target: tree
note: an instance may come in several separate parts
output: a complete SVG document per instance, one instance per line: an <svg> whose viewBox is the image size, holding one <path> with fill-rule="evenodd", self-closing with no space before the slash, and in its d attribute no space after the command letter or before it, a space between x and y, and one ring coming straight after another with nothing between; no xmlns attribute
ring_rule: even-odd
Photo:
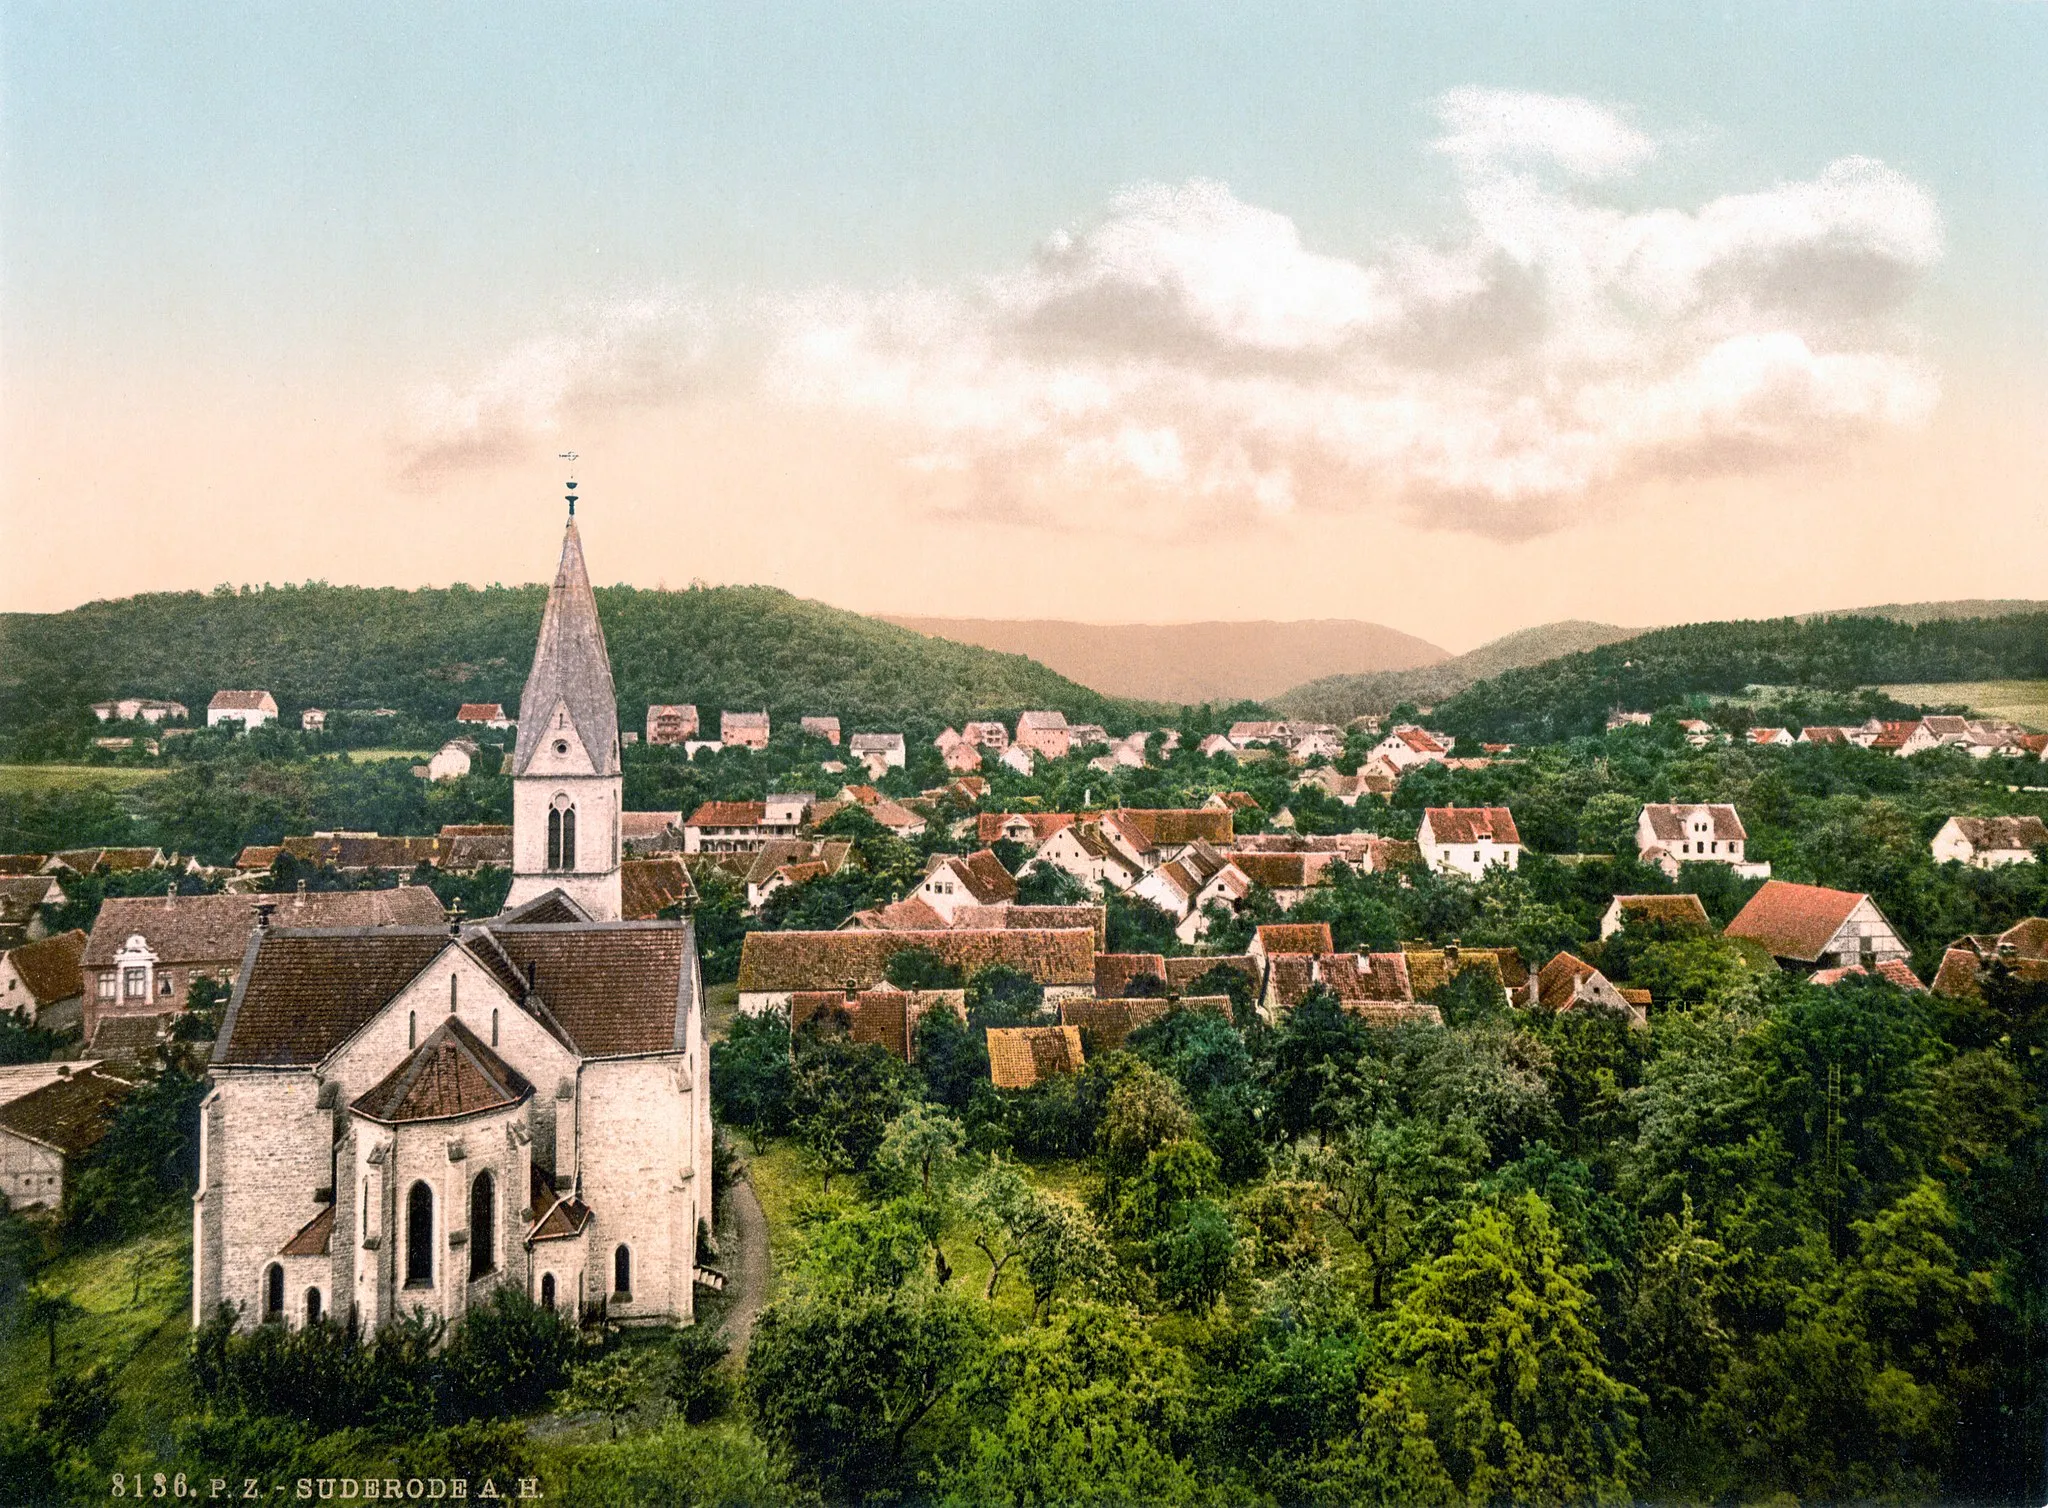
<svg viewBox="0 0 2048 1508"><path fill-rule="evenodd" d="M1237 1241L1227 1212L1211 1197L1195 1197L1175 1205L1169 1225L1151 1239L1149 1258L1163 1300L1170 1306L1196 1313L1207 1313L1221 1297L1237 1259Z"/></svg>
<svg viewBox="0 0 2048 1508"><path fill-rule="evenodd" d="M991 1027L1007 1027L1039 1024L1044 1018L1044 988L1034 977L1017 969L997 965L980 970L968 984L966 996L967 1020L970 1031L981 1031Z"/></svg>
<svg viewBox="0 0 2048 1508"><path fill-rule="evenodd" d="M994 1157L987 1166L963 1187L959 1205L971 1240L991 1264L983 1298L993 1301L1003 1274L1009 1264L1024 1255L1031 1240L1046 1220L1045 1200L1013 1165Z"/></svg>
<svg viewBox="0 0 2048 1508"><path fill-rule="evenodd" d="M565 1413L595 1413L609 1424L612 1439L617 1440L621 1421L639 1406L648 1388L648 1360L645 1352L624 1349L593 1359L575 1368L559 1404Z"/></svg>
<svg viewBox="0 0 2048 1508"><path fill-rule="evenodd" d="M1607 791L1593 797L1585 805L1579 816L1578 838L1581 851L1589 853L1626 854L1634 851L1640 801L1632 795L1617 791Z"/></svg>
<svg viewBox="0 0 2048 1508"><path fill-rule="evenodd" d="M822 1169L828 1189L832 1175L844 1172L863 1172L869 1168L889 1126L908 1096L908 1069L880 1046L827 1038L804 1042L795 1066L790 1102L792 1135Z"/></svg>
<svg viewBox="0 0 2048 1508"><path fill-rule="evenodd" d="M891 956L884 972L889 983L903 990L937 990L961 988L963 981L960 969L947 962L934 950L920 945L899 950Z"/></svg>
<svg viewBox="0 0 2048 1508"><path fill-rule="evenodd" d="M914 1182L925 1197L934 1194L934 1176L943 1190L965 1138L959 1123L942 1109L916 1101L905 1108L887 1127L876 1154L877 1167L904 1181Z"/></svg>
<svg viewBox="0 0 2048 1508"><path fill-rule="evenodd" d="M1567 1263L1547 1207L1531 1193L1497 1207L1476 1207L1460 1225L1448 1253L1423 1265L1394 1310L1387 1332L1389 1351L1428 1420L1429 1434L1447 1470L1471 1501L1627 1501L1642 1476L1643 1462L1634 1419L1643 1395L1610 1375L1594 1325L1597 1315L1579 1269Z"/></svg>
<svg viewBox="0 0 2048 1508"><path fill-rule="evenodd" d="M20 1311L25 1326L44 1329L47 1342L47 1370L54 1377L58 1363L58 1326L83 1317L86 1311L66 1294L44 1286L28 1289Z"/></svg>
<svg viewBox="0 0 2048 1508"><path fill-rule="evenodd" d="M721 1122L747 1128L757 1150L772 1136L788 1130L795 1090L789 1027L780 1013L736 1016L725 1039L711 1045L711 1081L713 1108Z"/></svg>

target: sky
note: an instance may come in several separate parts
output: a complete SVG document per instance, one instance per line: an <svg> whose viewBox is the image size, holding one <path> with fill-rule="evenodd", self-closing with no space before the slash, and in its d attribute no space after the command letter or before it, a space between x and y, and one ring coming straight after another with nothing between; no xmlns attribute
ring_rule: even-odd
<svg viewBox="0 0 2048 1508"><path fill-rule="evenodd" d="M48 611L140 591L303 580L404 585L533 581L548 574L570 450L593 576L647 586L760 581L860 611L1127 622L1326 617L1375 619L1455 650L1559 617L1646 624L1958 597L2048 597L2048 3L1669 5L886 5L0 4L0 559L0 611Z"/></svg>

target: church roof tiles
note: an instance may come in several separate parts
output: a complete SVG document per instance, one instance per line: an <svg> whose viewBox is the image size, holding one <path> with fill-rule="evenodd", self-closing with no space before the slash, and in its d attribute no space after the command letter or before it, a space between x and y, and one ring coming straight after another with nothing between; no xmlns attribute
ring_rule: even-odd
<svg viewBox="0 0 2048 1508"><path fill-rule="evenodd" d="M572 518L566 527L560 564L545 606L534 659L520 703L512 773L522 776L554 733L554 714L562 706L597 775L618 775L621 769L617 743L617 703L608 654L575 522Z"/></svg>
<svg viewBox="0 0 2048 1508"><path fill-rule="evenodd" d="M524 1100L533 1087L458 1019L451 1017L373 1087L357 1098L350 1108L368 1118L389 1123L447 1119L506 1108Z"/></svg>

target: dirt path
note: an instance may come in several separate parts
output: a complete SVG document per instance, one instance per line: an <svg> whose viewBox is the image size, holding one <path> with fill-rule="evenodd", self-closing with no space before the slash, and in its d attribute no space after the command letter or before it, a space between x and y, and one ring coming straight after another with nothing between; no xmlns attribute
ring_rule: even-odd
<svg viewBox="0 0 2048 1508"><path fill-rule="evenodd" d="M743 1179L732 1186L727 1196L728 1225L720 1234L722 1264L727 1276L721 1329L736 1361L744 1359L757 1316L769 1299L773 1276L766 1220L751 1183Z"/></svg>

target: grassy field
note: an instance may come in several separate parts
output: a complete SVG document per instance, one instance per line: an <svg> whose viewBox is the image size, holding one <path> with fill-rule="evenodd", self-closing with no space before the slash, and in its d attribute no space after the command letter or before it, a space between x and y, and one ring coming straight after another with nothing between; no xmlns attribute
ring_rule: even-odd
<svg viewBox="0 0 2048 1508"><path fill-rule="evenodd" d="M58 1370L76 1373L97 1364L105 1364L115 1377L119 1409L94 1450L95 1458L147 1460L162 1455L173 1424L189 1405L184 1359L189 1333L191 1222L175 1213L156 1229L129 1242L61 1259L38 1275L38 1284L71 1299L84 1313L58 1327ZM12 1324L0 1332L0 1421L26 1421L45 1398L49 1380L47 1331Z"/></svg>
<svg viewBox="0 0 2048 1508"><path fill-rule="evenodd" d="M705 1019L707 1039L713 1042L723 1041L729 1033L731 1025L738 1012L738 988L736 982L707 986L705 992Z"/></svg>
<svg viewBox="0 0 2048 1508"><path fill-rule="evenodd" d="M129 786L155 779L166 771L158 768L51 764L39 765L0 765L0 794L33 792L53 789L78 788L93 785Z"/></svg>
<svg viewBox="0 0 2048 1508"><path fill-rule="evenodd" d="M1904 702L1923 705L1965 705L1981 715L2013 721L2035 729L2048 728L2048 680L1906 684L1885 685L1879 689Z"/></svg>
<svg viewBox="0 0 2048 1508"><path fill-rule="evenodd" d="M395 760L424 761L430 759L434 751L405 749L355 749L347 751L349 759L354 763L381 762Z"/></svg>

